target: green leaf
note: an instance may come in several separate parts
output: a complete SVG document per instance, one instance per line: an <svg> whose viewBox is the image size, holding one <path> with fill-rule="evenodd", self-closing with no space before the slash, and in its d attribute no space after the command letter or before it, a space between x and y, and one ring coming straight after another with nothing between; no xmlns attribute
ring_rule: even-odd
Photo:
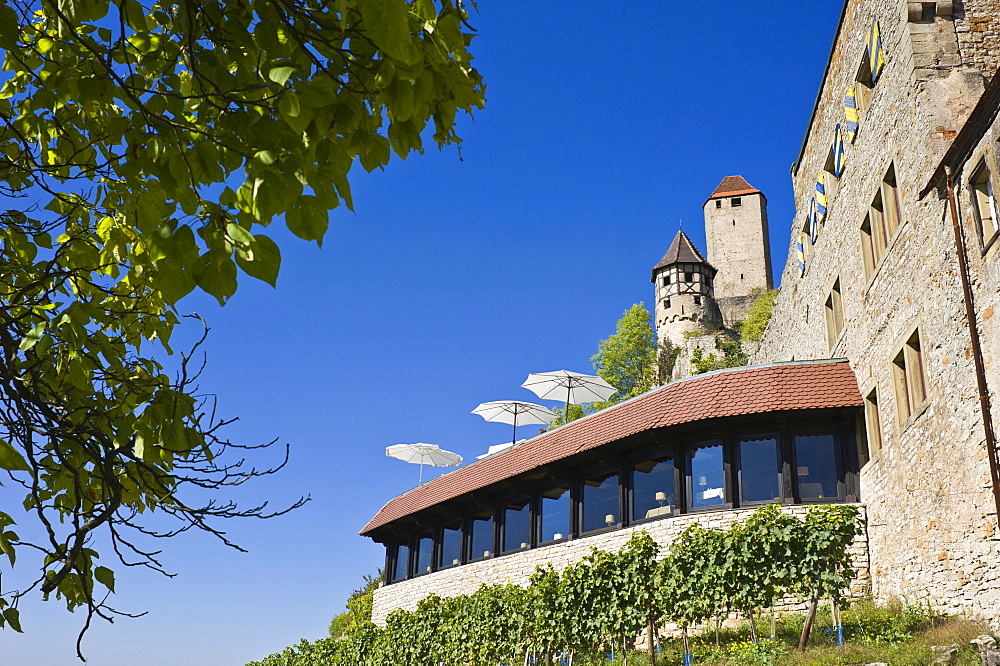
<svg viewBox="0 0 1000 666"><path fill-rule="evenodd" d="M23 633L19 619L19 612L16 608L8 607L3 610L2 613L4 619L9 626L19 633Z"/></svg>
<svg viewBox="0 0 1000 666"><path fill-rule="evenodd" d="M114 573L112 570L102 566L97 566L94 570L94 575L97 581L113 592L115 591L115 580Z"/></svg>
<svg viewBox="0 0 1000 666"><path fill-rule="evenodd" d="M420 61L421 55L418 40L410 35L409 22L409 9L407 3L402 0L368 0L357 5L363 17L362 26L368 36L382 52L407 64L415 64Z"/></svg>
<svg viewBox="0 0 1000 666"><path fill-rule="evenodd" d="M321 247L323 237L328 227L329 222L328 213L316 200L313 196L307 195L302 197L286 212L286 223L289 229L297 236L305 240L315 240Z"/></svg>
<svg viewBox="0 0 1000 666"><path fill-rule="evenodd" d="M242 254L238 253L236 257L236 261L239 267L250 276L261 280L275 287L281 260L279 247L268 237L262 234L254 235L255 246L251 257L246 257Z"/></svg>
<svg viewBox="0 0 1000 666"><path fill-rule="evenodd" d="M20 470L23 471L30 471L29 466L21 454L11 444L4 440L0 439L0 468L10 471Z"/></svg>
<svg viewBox="0 0 1000 666"><path fill-rule="evenodd" d="M269 80L283 86L294 72L296 70L292 67L284 66L269 69L268 76Z"/></svg>
<svg viewBox="0 0 1000 666"><path fill-rule="evenodd" d="M19 347L22 351L26 351L32 348L41 338L46 328L47 322L43 321L37 324L32 328L21 342Z"/></svg>
<svg viewBox="0 0 1000 666"><path fill-rule="evenodd" d="M17 48L17 39L20 33L18 18L16 12L8 4L0 5L0 48L7 50L13 50Z"/></svg>

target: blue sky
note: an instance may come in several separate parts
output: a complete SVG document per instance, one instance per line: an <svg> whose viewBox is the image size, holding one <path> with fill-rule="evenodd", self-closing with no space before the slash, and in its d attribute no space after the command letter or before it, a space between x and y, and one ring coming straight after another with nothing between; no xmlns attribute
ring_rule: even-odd
<svg viewBox="0 0 1000 666"><path fill-rule="evenodd" d="M705 2L694 6L660 2L480 2L473 50L488 86L488 107L463 125L464 147L395 161L384 174L354 173L355 213L335 210L323 249L279 233L284 259L277 290L247 278L225 309L195 295L182 305L206 317L212 327L203 390L217 395L222 414L241 417L230 429L232 439L257 442L276 438L291 444L291 462L279 475L240 489L232 495L248 503L269 499L279 506L307 493L313 501L285 518L227 524L228 535L251 552L238 553L201 534L187 534L163 544L163 562L176 578L118 568L117 607L147 616L94 625L83 646L93 665L244 664L304 638L319 638L363 575L382 565L383 549L356 533L389 498L416 485L418 468L384 457L384 446L419 441L436 443L471 459L509 436L509 426L485 422L468 412L482 401L534 397L520 385L528 373L560 369L591 372L589 358L632 302L651 302L650 272L676 232L679 221L704 252L701 204L725 175L740 174L767 194L776 279L785 261L793 211L789 170L798 153L840 12L840 2ZM72 665L76 632L83 620L51 602L22 604L23 635L3 634L3 664Z"/></svg>

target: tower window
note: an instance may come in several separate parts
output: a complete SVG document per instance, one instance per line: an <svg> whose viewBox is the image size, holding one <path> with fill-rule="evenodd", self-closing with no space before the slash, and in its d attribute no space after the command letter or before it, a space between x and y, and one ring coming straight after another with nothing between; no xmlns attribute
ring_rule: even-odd
<svg viewBox="0 0 1000 666"><path fill-rule="evenodd" d="M666 299L662 302L664 308L668 309L671 307L671 303L670 299Z"/></svg>
<svg viewBox="0 0 1000 666"><path fill-rule="evenodd" d="M668 286L671 282L671 277L668 273L668 275L664 276L662 280L662 285L664 286Z"/></svg>
<svg viewBox="0 0 1000 666"><path fill-rule="evenodd" d="M740 275L740 279L743 280L744 278L744 274L741 273Z"/></svg>
<svg viewBox="0 0 1000 666"><path fill-rule="evenodd" d="M685 272L684 275L685 282L689 283L693 282L693 273L691 272Z"/></svg>
<svg viewBox="0 0 1000 666"><path fill-rule="evenodd" d="M700 305L702 304L702 300L700 296L695 296L694 298L694 302L696 305Z"/></svg>
<svg viewBox="0 0 1000 666"><path fill-rule="evenodd" d="M734 220L732 220L733 227L734 226L736 225L736 221Z"/></svg>
<svg viewBox="0 0 1000 666"><path fill-rule="evenodd" d="M740 197L735 197L732 199L731 206L734 207L739 207L743 204Z"/></svg>
<svg viewBox="0 0 1000 666"><path fill-rule="evenodd" d="M715 207L717 208L721 208L722 206L722 201L721 199L717 199L715 202Z"/></svg>

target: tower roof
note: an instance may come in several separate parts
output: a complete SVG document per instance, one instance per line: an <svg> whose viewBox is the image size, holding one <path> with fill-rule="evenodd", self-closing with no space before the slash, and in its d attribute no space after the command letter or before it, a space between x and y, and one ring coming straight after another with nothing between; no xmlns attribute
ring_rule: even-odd
<svg viewBox="0 0 1000 666"><path fill-rule="evenodd" d="M752 194L762 194L759 190L751 185L740 175L734 175L725 177L710 196L709 199L724 197L728 197Z"/></svg>
<svg viewBox="0 0 1000 666"><path fill-rule="evenodd" d="M715 270L697 249L687 235L681 229L674 238L669 248L661 260L652 270L654 281L656 272L665 267L678 263L701 263L713 270L713 275Z"/></svg>

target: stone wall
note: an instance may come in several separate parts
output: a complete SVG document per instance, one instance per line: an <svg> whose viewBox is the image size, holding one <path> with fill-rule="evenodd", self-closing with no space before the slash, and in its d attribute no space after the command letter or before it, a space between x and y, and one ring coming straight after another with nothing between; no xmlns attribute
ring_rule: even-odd
<svg viewBox="0 0 1000 666"><path fill-rule="evenodd" d="M525 586L538 565L551 563L558 571L588 555L592 547L608 551L616 551L623 547L634 531L645 530L662 546L667 547L689 524L698 523L704 527L726 529L733 521L747 518L755 509L732 510L682 515L509 555L501 556L427 574L408 580L381 587L375 592L372 619L376 624L383 625L388 614L397 609L413 610L421 599L432 593L445 597L474 593L483 584L512 584ZM852 594L863 595L870 586L866 537L863 533L854 542L851 552L858 575L852 587ZM809 509L805 506L784 507L785 512L800 516ZM865 506L857 505L861 510L861 520L865 521Z"/></svg>
<svg viewBox="0 0 1000 666"><path fill-rule="evenodd" d="M721 312L725 328L730 329L734 329L737 323L745 319L750 308L757 297L756 295L748 295L744 296L735 296L719 298L716 299L717 306Z"/></svg>
<svg viewBox="0 0 1000 666"><path fill-rule="evenodd" d="M803 152L793 176L797 216L774 315L752 363L845 356L850 360L863 395L877 395L881 443L869 441L873 456L861 473L862 499L868 507L870 556L874 592L881 597L897 595L913 601L928 601L940 611L973 613L1000 624L1000 557L982 417L977 392L953 233L945 199L933 194L919 202L917 198L983 90L983 74L970 66L996 66L997 47L985 47L1000 26L1000 3L968 0L952 18L936 14L930 23L914 23L896 1L859 0L849 3ZM805 274L799 272L793 245L814 194L816 180L827 161L835 125L844 122L842 99L859 66L869 25L878 17L886 56L885 70L863 115L856 142L846 144L845 173L833 186L826 218L815 245L809 248ZM861 228L890 165L895 169L902 221L869 276L864 268ZM996 250L973 266L992 386L1000 386L1000 331L992 314L999 299ZM900 418L897 403L900 393L892 375L894 358L913 331L919 331L928 398L907 418ZM831 345L827 336L825 303L839 279L845 328ZM958 34L961 63L947 67L947 47L950 30ZM915 53L916 36L932 34L936 47ZM962 37L962 29L975 17L981 38Z"/></svg>
<svg viewBox="0 0 1000 666"><path fill-rule="evenodd" d="M953 13L959 44L960 53L965 64L975 68L991 78L1000 66L1000 34L996 23L997 5L996 0L957 0L953 3Z"/></svg>

